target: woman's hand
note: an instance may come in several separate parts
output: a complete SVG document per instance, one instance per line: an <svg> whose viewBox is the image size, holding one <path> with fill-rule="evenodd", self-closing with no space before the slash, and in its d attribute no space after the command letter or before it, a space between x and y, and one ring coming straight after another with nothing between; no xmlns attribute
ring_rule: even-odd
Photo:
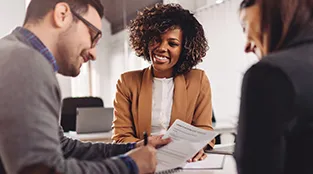
<svg viewBox="0 0 313 174"><path fill-rule="evenodd" d="M148 144L149 144L156 148L159 148L165 145L166 145L171 142L171 139L170 138L162 139L163 135L160 135L156 136L149 136L148 139ZM144 146L144 140L140 140L142 141L137 142L136 147L139 147Z"/></svg>
<svg viewBox="0 0 313 174"><path fill-rule="evenodd" d="M188 160L187 162L193 162L200 161L204 160L207 156L203 149L201 149L193 158Z"/></svg>

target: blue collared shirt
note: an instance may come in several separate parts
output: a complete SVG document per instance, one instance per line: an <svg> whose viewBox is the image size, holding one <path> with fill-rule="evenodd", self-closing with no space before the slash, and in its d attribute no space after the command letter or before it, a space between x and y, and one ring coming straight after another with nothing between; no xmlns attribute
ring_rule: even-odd
<svg viewBox="0 0 313 174"><path fill-rule="evenodd" d="M38 51L52 64L53 68L53 69L56 73L58 70L59 69L55 58L49 50L42 42L39 38L30 31L26 29L21 27L17 27L15 30L21 33L30 43L33 47L35 49Z"/></svg>

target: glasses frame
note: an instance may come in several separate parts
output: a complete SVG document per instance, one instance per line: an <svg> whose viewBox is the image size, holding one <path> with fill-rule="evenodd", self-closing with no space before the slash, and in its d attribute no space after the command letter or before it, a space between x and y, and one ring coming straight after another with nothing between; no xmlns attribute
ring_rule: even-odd
<svg viewBox="0 0 313 174"><path fill-rule="evenodd" d="M100 39L101 39L102 35L102 31L100 30L84 18L80 15L74 11L72 10L71 9L72 14L80 20L90 29L97 34L93 37L92 35L91 38L91 48L94 48L97 44Z"/></svg>

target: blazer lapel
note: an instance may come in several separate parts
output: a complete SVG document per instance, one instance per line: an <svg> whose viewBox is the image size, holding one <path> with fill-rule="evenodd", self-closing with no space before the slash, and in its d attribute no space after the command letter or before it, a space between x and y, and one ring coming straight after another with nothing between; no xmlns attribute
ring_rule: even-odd
<svg viewBox="0 0 313 174"><path fill-rule="evenodd" d="M137 131L138 138L143 139L143 131L146 131L149 136L151 132L151 125L152 105L152 87L153 79L152 74L151 67L150 67L146 69L143 74L141 87L139 96L138 107L138 125L135 125L138 127Z"/></svg>
<svg viewBox="0 0 313 174"><path fill-rule="evenodd" d="M173 101L171 117L169 126L171 126L176 119L185 120L185 119L187 115L187 106L188 108L187 99L187 94L186 83L184 75L180 75L174 78L174 90Z"/></svg>

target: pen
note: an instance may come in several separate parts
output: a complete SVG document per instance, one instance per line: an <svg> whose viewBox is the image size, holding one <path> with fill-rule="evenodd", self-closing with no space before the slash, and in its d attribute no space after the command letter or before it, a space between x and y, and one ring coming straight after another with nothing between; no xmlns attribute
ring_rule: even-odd
<svg viewBox="0 0 313 174"><path fill-rule="evenodd" d="M144 138L144 145L146 146L148 143L148 136L146 132L143 132Z"/></svg>

